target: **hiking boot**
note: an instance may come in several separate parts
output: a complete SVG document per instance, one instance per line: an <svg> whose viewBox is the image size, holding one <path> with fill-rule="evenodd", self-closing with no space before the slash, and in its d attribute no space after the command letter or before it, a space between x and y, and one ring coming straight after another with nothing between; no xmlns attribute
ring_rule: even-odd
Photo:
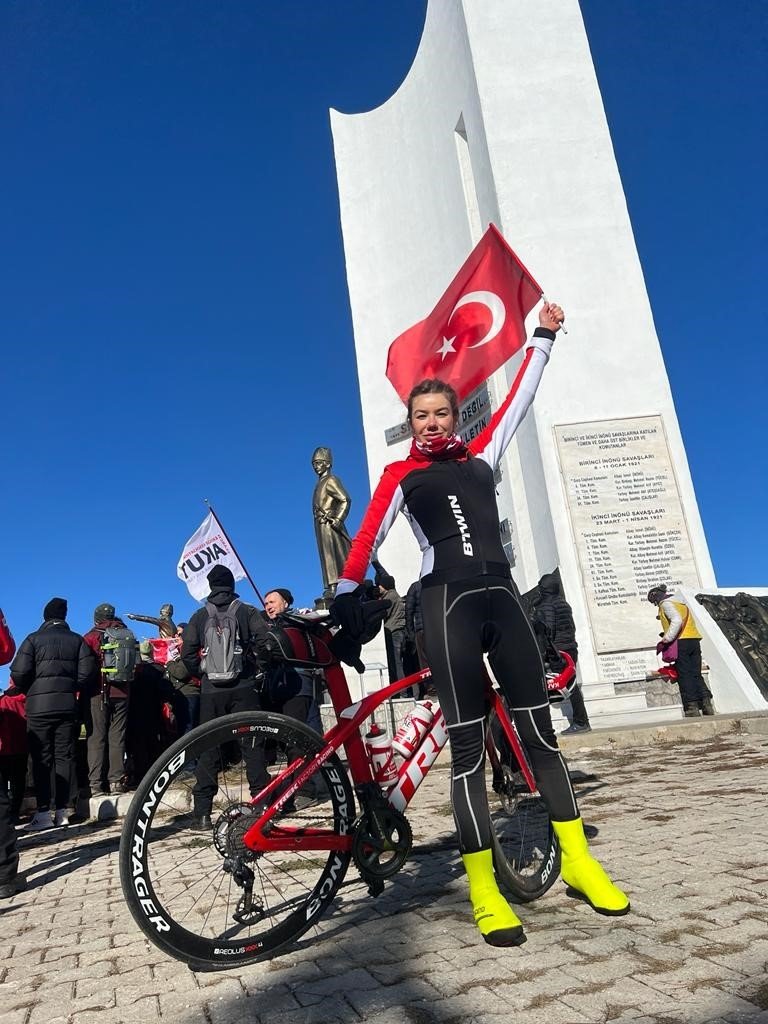
<svg viewBox="0 0 768 1024"><path fill-rule="evenodd" d="M21 875L17 875L12 881L0 885L0 899L8 899L27 889L27 883L25 878Z"/></svg>
<svg viewBox="0 0 768 1024"><path fill-rule="evenodd" d="M585 733L591 731L591 725L588 723L584 724L573 722L570 726L561 732L560 735L570 735L578 733Z"/></svg>
<svg viewBox="0 0 768 1024"><path fill-rule="evenodd" d="M209 831L213 828L210 814L203 814L202 816L194 816L189 827L191 830L201 832Z"/></svg>
<svg viewBox="0 0 768 1024"><path fill-rule="evenodd" d="M702 715L707 716L714 716L716 713L711 699L703 699L700 706Z"/></svg>
<svg viewBox="0 0 768 1024"><path fill-rule="evenodd" d="M698 705L693 704L689 705L684 705L684 717L699 717L700 711Z"/></svg>
<svg viewBox="0 0 768 1024"><path fill-rule="evenodd" d="M53 822L51 813L49 809L46 809L37 811L29 822L25 827L25 831L32 832L47 830L53 828Z"/></svg>

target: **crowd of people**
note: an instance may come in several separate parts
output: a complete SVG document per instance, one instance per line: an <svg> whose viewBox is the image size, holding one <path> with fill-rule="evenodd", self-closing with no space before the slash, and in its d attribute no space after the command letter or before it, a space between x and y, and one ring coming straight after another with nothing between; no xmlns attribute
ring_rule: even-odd
<svg viewBox="0 0 768 1024"><path fill-rule="evenodd" d="M53 597L43 608L41 625L17 646L0 612L0 663L10 664L10 682L0 699L0 898L19 892L14 827L33 833L74 823L78 801L90 797L131 792L165 747L200 723L236 710L265 709L287 714L320 731L321 679L310 671L291 669L274 656L269 635L292 611L293 597L288 588L276 588L265 595L263 612L240 601L234 590L234 576L225 566L215 566L208 575L211 591L207 603L186 622L173 623L173 606L163 605L159 618L126 614L125 619L151 622L158 627L158 638L138 640L110 602L95 607L92 627L82 636L67 623L67 600ZM213 616L235 615L244 654L235 678L219 686L209 685L211 653L206 627ZM196 827L209 828L211 803L216 790L209 782L195 785L194 810ZM249 766L252 786L263 786L266 765ZM24 816L30 771L35 807Z"/></svg>

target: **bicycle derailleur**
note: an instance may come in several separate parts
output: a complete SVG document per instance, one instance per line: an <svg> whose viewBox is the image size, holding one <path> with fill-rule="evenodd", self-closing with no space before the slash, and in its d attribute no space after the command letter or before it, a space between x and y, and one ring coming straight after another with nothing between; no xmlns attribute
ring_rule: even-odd
<svg viewBox="0 0 768 1024"><path fill-rule="evenodd" d="M362 811L353 828L352 856L362 879L367 883L369 894L375 897L383 892L385 880L395 875L403 866L412 848L412 831L407 819L402 813L391 807L377 786L359 790Z"/></svg>
<svg viewBox="0 0 768 1024"><path fill-rule="evenodd" d="M249 864L257 859L258 855L246 847L243 842L243 837L253 823L256 810L249 804L233 804L224 811L214 827L213 838L214 845L223 858L222 869L225 873L231 874L233 882L243 890L232 916L237 923L244 925L256 923L264 916L264 907L262 901L253 895L255 875Z"/></svg>

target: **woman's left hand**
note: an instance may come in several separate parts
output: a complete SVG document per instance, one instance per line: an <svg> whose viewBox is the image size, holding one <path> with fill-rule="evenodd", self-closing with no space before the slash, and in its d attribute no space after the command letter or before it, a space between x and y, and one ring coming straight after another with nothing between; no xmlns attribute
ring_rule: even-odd
<svg viewBox="0 0 768 1024"><path fill-rule="evenodd" d="M562 307L554 303L548 303L547 301L539 312L539 320L540 326L556 333L560 328L565 316Z"/></svg>

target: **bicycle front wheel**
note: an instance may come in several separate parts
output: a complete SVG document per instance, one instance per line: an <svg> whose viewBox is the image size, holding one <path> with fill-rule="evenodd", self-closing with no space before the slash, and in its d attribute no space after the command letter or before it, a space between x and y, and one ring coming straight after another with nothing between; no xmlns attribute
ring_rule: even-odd
<svg viewBox="0 0 768 1024"><path fill-rule="evenodd" d="M247 712L222 717L200 726L178 740L157 760L139 785L124 824L120 850L120 868L123 891L133 917L146 936L164 952L200 971L239 967L268 957L292 942L317 923L333 899L350 863L349 836L355 815L353 793L339 757L331 755L263 830L266 836L277 831L294 836L324 836L323 841L313 839L319 849L298 841L295 848L260 853L247 849L242 838L265 808L252 805L251 793L262 789L265 759L273 779L290 765L295 766L271 796L274 803L315 755L324 748L323 738L301 723L278 714ZM211 825L194 816L193 798L204 787L213 798ZM261 764L262 780L247 778L254 775L254 763Z"/></svg>
<svg viewBox="0 0 768 1024"><path fill-rule="evenodd" d="M560 850L547 807L539 795L530 791L513 752L493 710L488 724L486 777L491 826L494 865L498 878L519 902L530 902L542 896L554 883L560 871Z"/></svg>

